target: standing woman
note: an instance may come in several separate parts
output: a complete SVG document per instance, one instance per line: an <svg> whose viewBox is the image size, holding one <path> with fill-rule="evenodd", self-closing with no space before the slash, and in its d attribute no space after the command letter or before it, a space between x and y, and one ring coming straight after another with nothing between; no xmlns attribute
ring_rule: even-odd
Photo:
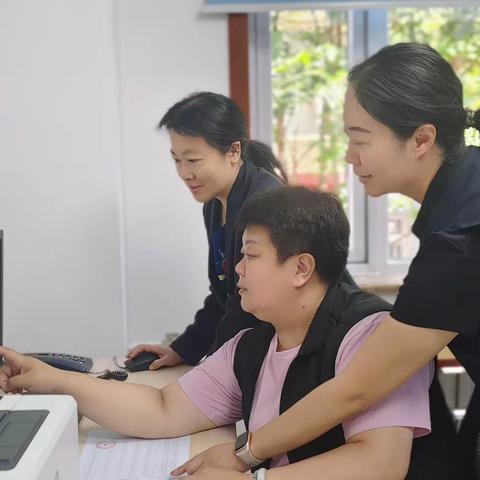
<svg viewBox="0 0 480 480"><path fill-rule="evenodd" d="M233 101L223 95L207 92L199 92L191 95L172 106L160 121L159 128L166 128L170 136L171 154L179 176L189 189L196 200L204 204L203 215L208 237L209 252L208 271L211 292L206 298L203 307L196 313L194 322L170 346L154 345L139 345L130 352L129 357L133 358L144 350L155 353L161 357L150 365L152 370L165 366L173 366L183 362L194 365L208 353L217 349L241 330L258 325L258 320L241 309L234 268L241 259L241 232L236 232L234 228L238 213L242 206L260 193L284 185L287 180L281 165L267 145L249 139L248 129L242 112ZM346 271L343 279L353 282Z"/></svg>
<svg viewBox="0 0 480 480"><path fill-rule="evenodd" d="M151 370L184 362L194 365L212 349L218 328L219 346L244 328L252 327L258 320L241 310L234 272L235 263L240 260L241 239L235 234L234 225L240 208L250 199L262 192L276 188L286 183L285 173L269 147L259 142L250 140L244 116L235 103L226 96L209 92L199 92L188 96L171 107L160 121L159 128L166 128L170 136L171 154L180 178L191 192L195 200L204 204L203 213L209 248L208 273L211 293L206 297L203 307L196 313L194 322L170 346L156 345L139 345L128 354L131 359L143 351L155 352L160 358L150 365Z"/></svg>
<svg viewBox="0 0 480 480"><path fill-rule="evenodd" d="M396 389L448 345L479 389L480 383L480 147L465 146L464 129L472 127L480 131L480 112L464 109L462 84L447 61L427 45L404 43L386 47L351 70L344 108L344 128L349 140L346 158L368 193L372 197L398 192L422 204L413 228L420 244L391 313L372 335L342 374L317 388L276 419L251 435L249 446L254 457L265 459L290 451L316 438L348 418L371 407ZM231 448L226 445L204 455L204 463L239 468ZM479 395L474 393L467 415L468 430L473 440L478 433L480 413ZM465 480L474 474L474 442L470 450L470 472L447 477Z"/></svg>

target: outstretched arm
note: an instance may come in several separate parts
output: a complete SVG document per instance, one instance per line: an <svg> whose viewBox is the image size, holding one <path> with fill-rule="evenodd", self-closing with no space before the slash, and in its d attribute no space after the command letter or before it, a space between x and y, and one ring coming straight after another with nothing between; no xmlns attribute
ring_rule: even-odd
<svg viewBox="0 0 480 480"><path fill-rule="evenodd" d="M6 392L15 393L25 391L48 394L66 394L75 397L81 412L96 422L110 429L126 435L148 438L160 438L180 436L212 428L216 426L190 401L176 381L160 390L149 386L126 383L112 382L90 377L83 374L58 370L36 359L22 355L12 350L0 347L0 356L7 360L7 364L0 369L0 388Z"/></svg>

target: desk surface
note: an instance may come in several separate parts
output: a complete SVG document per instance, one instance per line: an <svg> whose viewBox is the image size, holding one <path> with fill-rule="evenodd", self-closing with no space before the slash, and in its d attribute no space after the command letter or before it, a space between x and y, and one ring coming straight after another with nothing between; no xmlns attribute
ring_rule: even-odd
<svg viewBox="0 0 480 480"><path fill-rule="evenodd" d="M147 371L143 372L129 373L127 382L148 385L160 388L172 382L191 369L189 366L178 366L178 367L162 369L155 371ZM235 430L233 424L232 426L222 427L206 431L193 434L191 444L191 457L214 445L234 440L235 436ZM88 433L102 427L86 417L82 417L79 426L79 433L80 449L82 449ZM94 361L93 371L100 371L108 368L112 370L117 368L113 366L112 360L104 359L99 359Z"/></svg>

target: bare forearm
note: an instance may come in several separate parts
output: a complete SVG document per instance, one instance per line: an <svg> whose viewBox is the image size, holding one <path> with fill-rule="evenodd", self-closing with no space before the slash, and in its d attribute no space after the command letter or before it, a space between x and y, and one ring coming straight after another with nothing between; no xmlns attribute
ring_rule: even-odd
<svg viewBox="0 0 480 480"><path fill-rule="evenodd" d="M252 434L252 442L251 447L255 456L259 458L271 458L292 450L311 441L340 423L345 419L364 409L361 397L357 396L354 388L350 389L343 388L340 382L329 381L323 384L298 402L276 419ZM287 436L278 432L288 432Z"/></svg>
<svg viewBox="0 0 480 480"><path fill-rule="evenodd" d="M183 390L179 382L172 382L159 390L148 386L110 381L89 377L83 374L58 370L38 360L4 347L0 347L0 356L7 360L8 364L0 369L0 387L7 393L24 391L42 394L65 394L73 396L77 401L80 411L96 422L110 429L127 435L149 438L162 438L185 435L215 427L214 423L193 403Z"/></svg>
<svg viewBox="0 0 480 480"><path fill-rule="evenodd" d="M404 479L408 469L408 454L405 462L405 455L400 455L396 458L390 452L374 451L368 446L355 443L345 445L331 451L291 465L270 470L267 475L267 480L289 480L296 478L308 480L321 478L323 480L400 480Z"/></svg>
<svg viewBox="0 0 480 480"><path fill-rule="evenodd" d="M68 394L75 398L82 413L96 422L110 429L126 435L150 438L169 436L173 434L164 413L162 394L160 390L148 386L102 380L90 377L83 374L68 372L62 372L55 384L54 392L58 394Z"/></svg>

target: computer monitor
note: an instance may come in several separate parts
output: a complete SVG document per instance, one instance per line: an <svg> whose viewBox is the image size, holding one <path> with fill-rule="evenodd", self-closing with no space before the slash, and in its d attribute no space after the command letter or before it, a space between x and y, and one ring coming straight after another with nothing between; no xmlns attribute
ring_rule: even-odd
<svg viewBox="0 0 480 480"><path fill-rule="evenodd" d="M3 232L4 231L0 230L0 346L4 345L3 344L3 253L4 239Z"/></svg>

